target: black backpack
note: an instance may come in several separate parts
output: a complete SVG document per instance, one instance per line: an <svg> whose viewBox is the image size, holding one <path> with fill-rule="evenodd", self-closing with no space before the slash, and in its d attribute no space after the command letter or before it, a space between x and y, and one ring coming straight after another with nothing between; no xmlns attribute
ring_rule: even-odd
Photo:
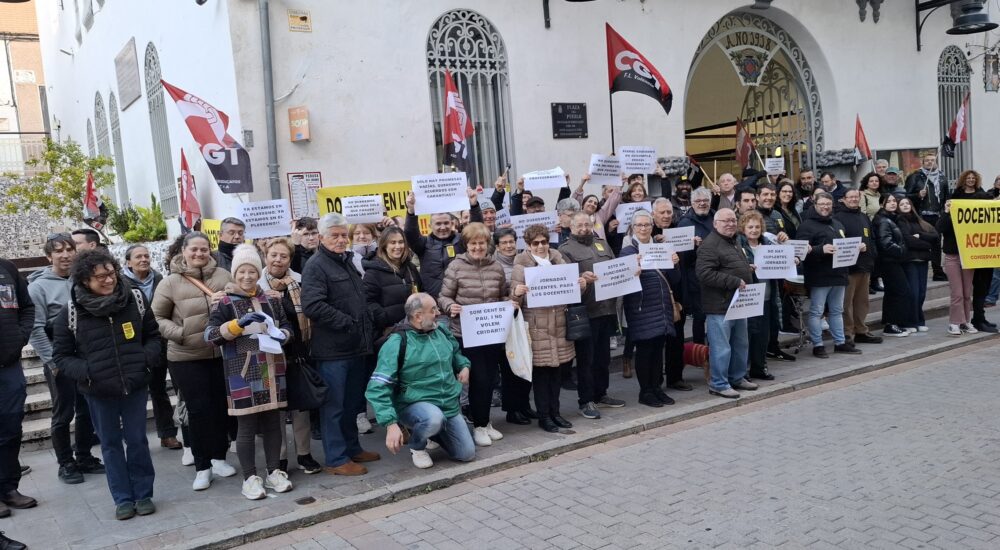
<svg viewBox="0 0 1000 550"><path fill-rule="evenodd" d="M397 391L400 391L403 386L401 373L405 359L407 343L408 339L406 333L412 328L402 322L396 324L391 331L374 342L374 352L377 357L382 347L393 334L400 334L401 340L397 357ZM445 327L438 323L435 330L438 330L445 334L450 334Z"/></svg>

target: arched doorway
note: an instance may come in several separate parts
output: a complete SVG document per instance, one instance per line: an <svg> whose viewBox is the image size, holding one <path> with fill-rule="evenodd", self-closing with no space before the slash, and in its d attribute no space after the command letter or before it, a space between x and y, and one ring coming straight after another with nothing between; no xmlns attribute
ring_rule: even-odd
<svg viewBox="0 0 1000 550"><path fill-rule="evenodd" d="M774 155L777 148L781 148L787 173L794 176L801 167L812 166L817 154L823 150L822 106L814 74L801 48L784 29L769 19L755 14L737 12L725 16L709 29L697 49L689 74L685 108L686 151L701 163L709 174L727 172L740 173L743 169L735 162L735 144L737 120L742 120L751 135L758 154L763 158ZM751 164L758 169L762 167L755 154Z"/></svg>

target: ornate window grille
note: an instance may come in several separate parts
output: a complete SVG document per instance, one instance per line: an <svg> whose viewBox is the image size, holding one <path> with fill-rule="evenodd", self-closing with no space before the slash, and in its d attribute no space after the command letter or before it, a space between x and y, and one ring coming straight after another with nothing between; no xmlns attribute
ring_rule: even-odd
<svg viewBox="0 0 1000 550"><path fill-rule="evenodd" d="M470 157L469 185L490 184L510 163L513 175L514 153L512 138L510 96L507 53L502 38L492 23L475 11L464 9L447 11L435 21L429 32L427 42L427 65L437 158L439 162L444 158L443 139L443 115L445 69L450 71L474 127L474 133L467 143Z"/></svg>
<svg viewBox="0 0 1000 550"><path fill-rule="evenodd" d="M112 91L109 96L108 106L110 113L110 120L111 138L113 146L119 205L123 206L129 203L130 199L127 184L122 142L120 131L120 125L117 100L115 95Z"/></svg>
<svg viewBox="0 0 1000 550"><path fill-rule="evenodd" d="M154 155L160 202L165 216L174 216L178 214L177 187L173 171L170 141L166 115L164 90L160 81L161 77L161 71L157 51L153 43L148 43L145 54L145 81Z"/></svg>
<svg viewBox="0 0 1000 550"><path fill-rule="evenodd" d="M86 125L88 145L88 155L92 158L96 157L97 155L95 144L94 132L92 120L88 118Z"/></svg>
<svg viewBox="0 0 1000 550"><path fill-rule="evenodd" d="M965 55L960 48L950 44L943 51L939 59L938 70L939 120L941 137L946 135L966 95L971 90L970 79L972 71ZM969 110L966 114L966 123L968 130L969 141L957 145L954 158L939 157L939 166L953 188L962 169L971 169L973 164L971 140L972 132L971 100Z"/></svg>

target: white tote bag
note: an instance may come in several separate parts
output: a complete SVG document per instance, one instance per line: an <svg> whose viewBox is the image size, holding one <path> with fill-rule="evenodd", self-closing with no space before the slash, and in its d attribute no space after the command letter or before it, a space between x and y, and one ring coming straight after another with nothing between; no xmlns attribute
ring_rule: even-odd
<svg viewBox="0 0 1000 550"><path fill-rule="evenodd" d="M508 334L506 344L506 355L512 371L517 376L531 383L532 377L532 354L530 337L528 333L528 326L520 311L515 311Z"/></svg>

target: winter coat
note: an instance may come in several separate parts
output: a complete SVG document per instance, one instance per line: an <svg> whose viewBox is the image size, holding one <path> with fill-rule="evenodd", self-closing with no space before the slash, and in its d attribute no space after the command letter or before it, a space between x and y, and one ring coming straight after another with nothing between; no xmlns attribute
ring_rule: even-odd
<svg viewBox="0 0 1000 550"><path fill-rule="evenodd" d="M753 275L749 260L739 244L738 234L730 238L724 237L716 231L712 231L703 241L699 248L695 271L698 279L701 283L701 305L705 314L725 314L732 299L741 282L752 283Z"/></svg>
<svg viewBox="0 0 1000 550"><path fill-rule="evenodd" d="M938 183L934 190L929 190L925 197L920 198L920 191L928 186L928 177L922 168L907 177L905 181L905 192L907 197L911 199L915 209L918 213L931 212L936 214L942 211L944 203L949 197L948 177L942 172L938 172Z"/></svg>
<svg viewBox="0 0 1000 550"><path fill-rule="evenodd" d="M793 206L791 211L786 211L778 206L773 209L782 217L784 229L790 240L796 238L798 226L801 224L801 218L798 211Z"/></svg>
<svg viewBox="0 0 1000 550"><path fill-rule="evenodd" d="M222 291L231 280L230 272L218 267L214 259L210 258L206 266L199 268L189 268L180 254L173 258L170 267L171 274L162 281L154 292L151 308L158 322L160 334L167 343L167 360L173 362L183 362L219 358L218 349L204 341L203 335L212 307L210 298L184 276L199 280L214 292Z"/></svg>
<svg viewBox="0 0 1000 550"><path fill-rule="evenodd" d="M161 339L156 318L141 292L137 296L129 285L119 281L116 292L124 292L125 303L107 316L96 316L78 302L78 297L90 291L77 286L73 287L72 298L76 326L74 331L69 325L70 307L64 307L54 322L53 359L62 374L76 381L81 392L99 398L119 398L146 388L151 370L159 365L161 358Z"/></svg>
<svg viewBox="0 0 1000 550"><path fill-rule="evenodd" d="M398 422L400 412L413 403L424 402L437 406L448 419L452 418L461 413L459 401L462 386L455 377L462 369L471 367L469 359L462 355L458 342L445 326L437 326L429 333L418 332L404 322L406 329L402 334L391 334L379 351L376 368L368 384L365 396L374 409L379 426L388 426ZM403 337L407 338L405 354L401 371L398 364L400 343Z"/></svg>
<svg viewBox="0 0 1000 550"><path fill-rule="evenodd" d="M683 303L686 310L693 313L701 308L701 286L696 271L697 256L700 248L696 246L694 250L680 252L679 257L681 264L681 272L683 279ZM713 220L715 212L711 210L704 216L698 215L692 207L679 221L677 227L693 226L695 230L695 236L704 239L713 232Z"/></svg>
<svg viewBox="0 0 1000 550"><path fill-rule="evenodd" d="M301 299L303 312L311 321L312 336L310 342L311 357L317 361L343 359L371 355L375 338L375 331L371 313L366 302L362 277L353 264L351 250L339 255L331 252L321 244L316 253L308 262L302 275Z"/></svg>
<svg viewBox="0 0 1000 550"><path fill-rule="evenodd" d="M0 259L0 368L16 365L21 357L22 348L28 343L35 319L35 308L28 292L28 285L13 263L5 259Z"/></svg>
<svg viewBox="0 0 1000 550"><path fill-rule="evenodd" d="M837 203L833 217L843 225L845 234L848 238L855 237L861 237L866 249L860 253L856 264L848 267L848 273L871 273L874 268L878 252L874 240L873 229L869 217L860 209L851 209L842 203Z"/></svg>
<svg viewBox="0 0 1000 550"><path fill-rule="evenodd" d="M833 240L846 237L844 226L831 215L824 217L819 215L814 207L802 213L803 221L797 233L798 239L808 241L811 248L801 266L807 288L848 285L848 268L844 267L833 269L832 264L834 254L828 254L823 251L824 245L833 244Z"/></svg>
<svg viewBox="0 0 1000 550"><path fill-rule="evenodd" d="M441 239L432 234L425 236L421 234L418 216L411 214L407 214L405 222L404 233L409 247L419 259L420 268L419 272L425 291L436 299L441 291L442 281L446 270L453 259L464 251L459 233L455 233L447 239ZM470 209L470 222L482 222L482 213L478 204Z"/></svg>
<svg viewBox="0 0 1000 550"><path fill-rule="evenodd" d="M233 258L233 254L237 245L219 240L219 242L216 253L217 267L226 271L230 271Z"/></svg>
<svg viewBox="0 0 1000 550"><path fill-rule="evenodd" d="M945 254L957 255L960 253L954 228L950 213L942 213L936 225L936 229L942 238L942 252Z"/></svg>
<svg viewBox="0 0 1000 550"><path fill-rule="evenodd" d="M772 234L776 236L780 233L785 232L788 236L788 229L786 228L784 219L777 209L768 209L760 207L756 210L762 215L765 224L764 231Z"/></svg>
<svg viewBox="0 0 1000 550"><path fill-rule="evenodd" d="M925 222L921 224L916 218L908 218L900 212L896 220L907 246L907 253L904 257L904 261L913 262L930 262L940 242L940 234Z"/></svg>
<svg viewBox="0 0 1000 550"><path fill-rule="evenodd" d="M581 274L588 271L592 272L594 263L610 260L615 258L610 246L607 241L594 237L580 238L573 236L560 246L558 250L566 263L578 263L578 269ZM594 285L588 285L582 294L582 301L586 306L588 316L592 319L603 316L617 315L616 299L596 300Z"/></svg>
<svg viewBox="0 0 1000 550"><path fill-rule="evenodd" d="M295 246L294 254L291 261L289 268L296 273L302 273L307 262L315 253L317 249L308 249L300 244Z"/></svg>
<svg viewBox="0 0 1000 550"><path fill-rule="evenodd" d="M521 305L521 312L528 327L532 352L532 366L537 367L556 367L575 358L575 343L566 339L566 306L536 307L526 307L527 301L526 296L511 298ZM520 284L525 284L525 269L539 265L529 251L523 251L515 257L511 280L511 289ZM558 251L550 249L548 258L552 265L566 264L565 260Z"/></svg>
<svg viewBox="0 0 1000 550"><path fill-rule="evenodd" d="M34 321L29 341L42 363L51 367L55 366L52 360L52 344L53 324L56 317L70 299L71 283L69 279L56 275L50 266L41 271L36 272L28 277L28 293L31 301L34 305Z"/></svg>
<svg viewBox="0 0 1000 550"><path fill-rule="evenodd" d="M674 324L671 288L666 277L668 270L643 269L640 275L642 291L625 295L623 299L623 306L627 322L628 335L631 341L643 341L665 336L671 337L676 335ZM638 254L638 245L630 244L622 249L621 257Z"/></svg>
<svg viewBox="0 0 1000 550"><path fill-rule="evenodd" d="M871 221L880 209L881 194L878 190L866 189L861 193L860 208L861 210Z"/></svg>
<svg viewBox="0 0 1000 550"><path fill-rule="evenodd" d="M238 320L248 313L259 312L271 316L275 325L286 335L283 345L293 339L293 331L281 301L269 298L259 286L252 297L233 283L226 287L226 293L211 314L204 336L205 341L220 347L222 351L224 372L228 394L228 415L239 416L279 409L287 406L287 386L285 381L287 365L284 353L274 354L261 351L258 340L244 333L247 329L238 326Z"/></svg>
<svg viewBox="0 0 1000 550"><path fill-rule="evenodd" d="M452 304L473 305L510 300L509 284L499 263L487 255L483 260L473 260L466 254L460 254L449 265L445 272L440 294L437 299L440 310L449 317L449 327L456 338L462 338L460 316L449 316L449 309Z"/></svg>
<svg viewBox="0 0 1000 550"><path fill-rule="evenodd" d="M386 329L405 319L404 305L408 297L415 292L421 292L423 287L421 279L416 267L409 260L405 261L398 271L381 258L364 261L365 270L363 278L363 283L368 306L372 314L376 333L380 334Z"/></svg>
<svg viewBox="0 0 1000 550"><path fill-rule="evenodd" d="M906 244L901 231L896 223L896 215L888 213L884 210L880 210L873 220L876 243L878 250L878 261L883 262L901 262L908 255Z"/></svg>
<svg viewBox="0 0 1000 550"><path fill-rule="evenodd" d="M763 280L765 284L765 303L770 303L777 307L780 301L780 290L782 281L778 279ZM756 264L755 259L755 252L748 239L742 234L738 234L738 240L741 248L751 264ZM762 235L758 242L758 246L767 246L775 244ZM753 278L753 283L762 283L754 271Z"/></svg>

